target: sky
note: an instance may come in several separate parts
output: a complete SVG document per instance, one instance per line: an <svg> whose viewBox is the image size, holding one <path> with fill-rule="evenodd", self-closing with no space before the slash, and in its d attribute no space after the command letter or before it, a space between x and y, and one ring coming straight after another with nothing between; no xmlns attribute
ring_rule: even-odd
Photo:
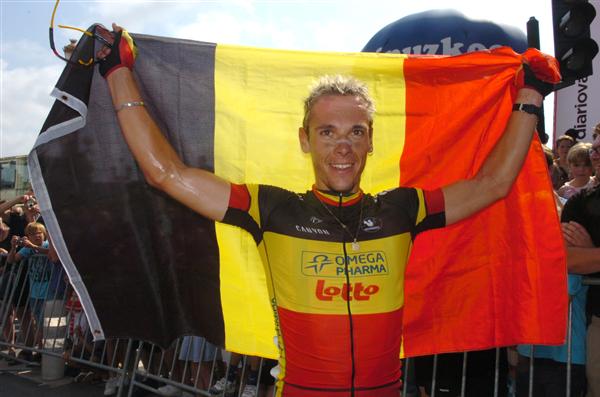
<svg viewBox="0 0 600 397"><path fill-rule="evenodd" d="M553 54L551 0L508 0L491 2L478 0L384 0L282 0L160 1L88 1L62 0L57 11L54 23L86 28L97 21L109 27L112 22L116 22L131 32L212 42L283 49L323 51L360 51L374 34L387 25L407 15L434 9L454 9L475 20L484 20L515 27L525 32L527 20L534 15L540 24L541 47L544 52ZM64 66L64 62L53 56L48 43L48 29L55 1L0 0L0 157L28 154L53 103L50 94ZM55 41L58 48L79 37L79 32L55 28ZM546 99L546 124L551 127L552 113L552 97Z"/></svg>

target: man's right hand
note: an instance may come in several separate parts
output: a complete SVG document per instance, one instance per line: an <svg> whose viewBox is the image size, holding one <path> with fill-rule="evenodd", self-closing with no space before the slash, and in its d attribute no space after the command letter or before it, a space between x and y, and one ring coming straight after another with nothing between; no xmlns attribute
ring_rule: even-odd
<svg viewBox="0 0 600 397"><path fill-rule="evenodd" d="M98 52L97 57L101 60L99 64L99 72L105 79L114 71L120 68L125 67L132 70L138 52L135 42L126 30L113 23L113 31L111 32L100 25L96 27L97 33L112 44L112 48L105 46Z"/></svg>
<svg viewBox="0 0 600 397"><path fill-rule="evenodd" d="M111 73L106 80L112 99L121 131L147 182L153 187L157 188L204 217L218 221L222 220L228 208L230 192L230 184L211 172L187 166L183 162L147 111L146 107L140 104L144 101L130 68L133 64L135 52L134 42L126 40L126 32L116 25L112 25L117 35L105 30L102 36L111 44L112 48L105 47L98 55L99 59L105 57L105 61L100 64L100 73ZM109 66L114 64L118 65L117 71ZM119 54L118 58L112 58L113 54ZM99 26L95 32L100 33ZM130 106L135 102L137 106Z"/></svg>

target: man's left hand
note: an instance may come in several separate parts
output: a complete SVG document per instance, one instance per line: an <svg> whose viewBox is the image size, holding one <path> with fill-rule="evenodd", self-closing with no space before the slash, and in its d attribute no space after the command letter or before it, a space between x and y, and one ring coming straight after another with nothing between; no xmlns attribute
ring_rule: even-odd
<svg viewBox="0 0 600 397"><path fill-rule="evenodd" d="M517 86L534 89L544 97L555 90L555 84L559 83L561 79L559 65L555 58L545 54L536 49L530 48L523 55L523 61L521 70L517 73Z"/></svg>

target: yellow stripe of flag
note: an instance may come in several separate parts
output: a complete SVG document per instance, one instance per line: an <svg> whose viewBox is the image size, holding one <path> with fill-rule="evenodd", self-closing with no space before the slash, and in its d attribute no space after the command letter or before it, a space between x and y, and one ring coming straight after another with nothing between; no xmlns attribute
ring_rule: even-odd
<svg viewBox="0 0 600 397"><path fill-rule="evenodd" d="M368 192L376 192L399 185L399 161L404 145L405 111L405 87L402 70L405 56L399 55L356 53L335 53L286 51L217 45L215 60L215 173L233 182L261 183L274 185L300 192L310 188L314 180L309 156L301 152L298 141L298 128L302 125L304 99L307 95L310 87L318 77L327 74L351 75L367 83L377 108L374 125L374 155L368 159L362 182L363 189ZM226 347L231 350L248 354L276 357L277 353L273 338L275 334L273 317L267 294L265 275L254 241L248 234L234 227L218 224L216 228L220 250L221 294L225 325ZM269 167L260 166L266 157L269 161ZM242 302L248 310L240 310Z"/></svg>

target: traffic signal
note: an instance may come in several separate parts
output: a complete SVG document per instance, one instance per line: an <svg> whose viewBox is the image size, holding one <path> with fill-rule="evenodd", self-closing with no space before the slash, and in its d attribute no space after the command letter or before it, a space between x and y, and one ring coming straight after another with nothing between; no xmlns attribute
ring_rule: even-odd
<svg viewBox="0 0 600 397"><path fill-rule="evenodd" d="M596 15L596 11L593 5L586 0L552 0L555 56L559 62L563 81L559 84L560 88L571 85L577 80L592 74L592 60L598 52L598 45L590 36L590 25Z"/></svg>

